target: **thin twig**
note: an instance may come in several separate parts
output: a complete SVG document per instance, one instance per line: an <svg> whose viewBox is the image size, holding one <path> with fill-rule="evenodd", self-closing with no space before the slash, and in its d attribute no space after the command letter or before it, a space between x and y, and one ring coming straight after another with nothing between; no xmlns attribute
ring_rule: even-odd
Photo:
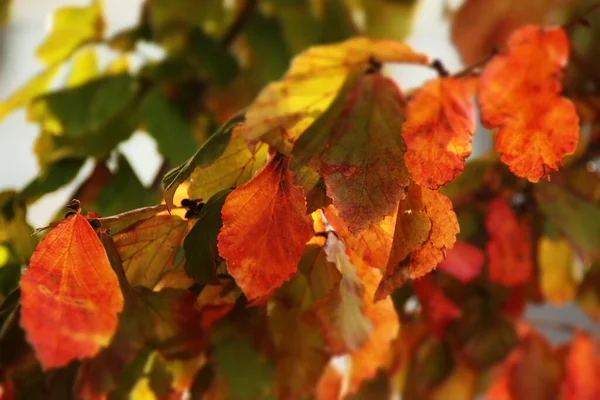
<svg viewBox="0 0 600 400"><path fill-rule="evenodd" d="M579 25L584 25L582 26L590 27L590 23L587 17L592 13L600 9L600 2L598 2L593 4L584 11L577 17L563 25L563 30L569 30Z"/></svg>

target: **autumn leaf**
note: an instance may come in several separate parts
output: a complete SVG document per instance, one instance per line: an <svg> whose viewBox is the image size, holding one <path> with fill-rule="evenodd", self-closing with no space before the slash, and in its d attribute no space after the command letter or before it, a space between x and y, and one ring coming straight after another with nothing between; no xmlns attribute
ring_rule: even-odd
<svg viewBox="0 0 600 400"><path fill-rule="evenodd" d="M23 275L21 282L22 325L44 368L53 368L65 366L74 359L81 359L95 356L101 349L109 344L117 327L117 314L123 309L123 298L117 278L111 267L105 251L94 230L83 216L75 214L62 222L43 239L32 256L29 267Z"/></svg>
<svg viewBox="0 0 600 400"><path fill-rule="evenodd" d="M408 279L415 279L423 276L435 268L445 258L445 250L453 246L459 231L458 222L449 199L438 191L434 191L412 184L409 187L406 199L400 201L398 208L394 237L385 275L376 292L376 299L383 299L395 289L404 285Z"/></svg>
<svg viewBox="0 0 600 400"><path fill-rule="evenodd" d="M491 281L507 286L516 286L527 282L533 272L533 259L530 227L526 219L519 219L504 198L497 198L491 202L486 221L486 226L490 239L487 244L487 251L489 259L489 276Z"/></svg>
<svg viewBox="0 0 600 400"><path fill-rule="evenodd" d="M537 26L526 26L513 33L508 42L506 51L496 56L487 64L480 79L479 99L483 123L489 128L499 128L496 137L496 148L501 154L501 160L506 163L515 175L535 182L557 169L562 163L565 156L573 153L577 145L579 134L579 120L574 104L569 100L561 96L562 87L560 80L569 56L569 42L566 33L561 29L547 29Z"/></svg>
<svg viewBox="0 0 600 400"><path fill-rule="evenodd" d="M293 149L293 159L295 163L308 164L323 176L329 197L352 233L356 235L373 222L377 223L394 212L398 201L403 198L410 179L404 161L405 146L400 132L404 113L405 101L394 81L377 73L366 73L360 70L353 70L331 107L320 116L297 140Z"/></svg>
<svg viewBox="0 0 600 400"><path fill-rule="evenodd" d="M288 169L288 159L277 154L251 181L235 189L227 198L222 210L223 227L218 237L219 254L227 260L228 269L249 300L268 294L296 273L297 267L306 243L312 235L312 220L306 213L306 201L301 189L294 186L292 174Z"/></svg>
<svg viewBox="0 0 600 400"><path fill-rule="evenodd" d="M243 135L244 129L244 125L240 125L233 130L231 139L224 151L222 155L211 164L205 167L198 166L192 173L190 177L190 184L188 188L189 197L193 199L202 199L206 200L216 193L222 190L238 186L250 180L256 172L265 164L268 154L268 146L260 144L251 149L248 145Z"/></svg>
<svg viewBox="0 0 600 400"><path fill-rule="evenodd" d="M462 283L467 283L476 278L481 272L485 259L483 251L474 245L461 241L457 241L454 246L446 251L446 257L439 265L437 269L450 275L457 279Z"/></svg>
<svg viewBox="0 0 600 400"><path fill-rule="evenodd" d="M173 268L176 254L187 231L187 222L176 215L160 215L134 225L129 229L115 235L114 240L120 254L128 281L135 286L144 286L152 289L158 282L165 271Z"/></svg>
<svg viewBox="0 0 600 400"><path fill-rule="evenodd" d="M451 322L461 317L462 313L461 309L449 299L441 289L435 283L429 274L419 279L415 280L413 284L417 295L422 306L424 315L430 330L434 334L440 339L444 337L447 325Z"/></svg>
<svg viewBox="0 0 600 400"><path fill-rule="evenodd" d="M600 371L600 360L597 340L582 332L577 332L569 347L565 362L565 378L562 384L561 393L563 399L568 400L591 400L600 398L600 385L597 378Z"/></svg>
<svg viewBox="0 0 600 400"><path fill-rule="evenodd" d="M573 251L567 240L563 238L552 238L544 236L539 239L537 250L537 256L539 271L539 276L541 289L544 296L549 302L559 305L564 304L572 300L576 296L577 283L575 275L575 260Z"/></svg>
<svg viewBox="0 0 600 400"><path fill-rule="evenodd" d="M52 27L51 33L39 47L36 52L37 57L49 66L61 61L68 57L78 48L87 42L101 39L104 32L104 23L102 7L102 2L95 0L90 6L84 7L63 7L57 10L53 16Z"/></svg>
<svg viewBox="0 0 600 400"><path fill-rule="evenodd" d="M428 57L416 52L403 43L386 40L373 40L365 38L354 38L338 44L319 46L308 49L295 58L283 80L269 84L258 96L248 109L246 118L248 127L245 137L252 141L261 140L276 148L281 153L289 155L294 143L302 132L322 113L329 107L352 70L357 69L366 69L370 64L391 62L402 63L428 64Z"/></svg>
<svg viewBox="0 0 600 400"><path fill-rule="evenodd" d="M405 162L414 181L421 186L435 189L453 180L464 170L465 160L472 152L472 137L476 129L474 96L476 87L476 80L471 78L461 79L448 77L432 80L424 85L409 102L403 127L403 135L407 150Z"/></svg>
<svg viewBox="0 0 600 400"><path fill-rule="evenodd" d="M396 215L389 216L379 223L372 223L364 230L355 236L349 231L344 221L340 217L338 212L332 205L323 210L328 223L332 226L339 237L343 238L347 246L360 258L368 265L374 268L383 269L387 263L392 245L393 236L396 223Z"/></svg>
<svg viewBox="0 0 600 400"><path fill-rule="evenodd" d="M508 0L490 2L486 0L466 0L453 16L451 33L452 39L460 54L464 63L468 65L477 62L492 53L495 48L503 45L514 30L525 24L537 24L544 25L548 23L549 15L552 8L557 2L553 0L530 0L526 1Z"/></svg>

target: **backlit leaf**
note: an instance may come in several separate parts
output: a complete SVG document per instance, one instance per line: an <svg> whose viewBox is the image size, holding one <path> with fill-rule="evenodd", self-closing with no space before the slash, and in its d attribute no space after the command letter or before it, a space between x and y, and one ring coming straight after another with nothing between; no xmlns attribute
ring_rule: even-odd
<svg viewBox="0 0 600 400"><path fill-rule="evenodd" d="M230 141L222 154L214 162L207 166L198 166L192 173L190 177L190 185L188 188L189 197L193 199L208 199L216 193L222 190L238 186L250 180L256 171L262 167L266 161L268 153L268 146L261 144L257 146L253 149L249 148L243 135L243 125L234 129Z"/></svg>
<svg viewBox="0 0 600 400"><path fill-rule="evenodd" d="M47 64L52 65L67 58L79 47L88 42L101 39L104 32L104 21L102 13L102 1L98 0L94 0L90 6L84 7L69 6L58 9L53 15L52 30L50 34L42 44L38 48L36 52L37 57Z"/></svg>
<svg viewBox="0 0 600 400"><path fill-rule="evenodd" d="M419 278L434 269L444 258L446 249L453 247L459 230L458 222L449 199L438 191L434 191L411 184L408 190L407 197L399 203L392 248L386 269L386 273L377 290L376 299L383 299L395 289L404 285L407 280Z"/></svg>
<svg viewBox="0 0 600 400"><path fill-rule="evenodd" d="M560 82L562 71L568 60L569 54L569 43L566 33L561 29L545 29L538 26L527 26L515 32L509 39L506 51L498 55L488 63L480 79L479 101L481 108L482 121L488 128L499 128L496 138L496 148L501 154L501 160L506 163L515 175L535 182L558 168L562 163L565 156L575 151L579 135L579 120L574 104L560 95L562 88Z"/></svg>
<svg viewBox="0 0 600 400"><path fill-rule="evenodd" d="M407 146L406 164L415 182L422 186L435 189L453 180L464 170L465 160L471 153L472 136L476 129L474 96L476 87L474 79L440 78L431 81L425 84L408 104L405 121L403 127L403 136Z"/></svg>
<svg viewBox="0 0 600 400"><path fill-rule="evenodd" d="M109 344L117 327L117 314L123 309L123 298L117 278L112 269L104 249L94 230L83 216L75 214L62 222L40 242L21 281L22 325L41 362L46 369L64 366L73 360L95 356L101 349Z"/></svg>
<svg viewBox="0 0 600 400"><path fill-rule="evenodd" d="M174 261L182 240L187 231L187 222L176 215L160 215L135 225L130 228L115 235L114 240L120 254L128 281L134 286L142 286L153 288L158 282L165 271L174 268Z"/></svg>
<svg viewBox="0 0 600 400"><path fill-rule="evenodd" d="M96 49L89 47L91 48L85 48L74 55L67 82L67 87L73 87L81 85L98 76L100 72L98 59Z"/></svg>
<svg viewBox="0 0 600 400"><path fill-rule="evenodd" d="M262 91L248 110L247 115L248 128L246 135L249 140L263 140L284 154L290 154L293 144L302 132L331 104L350 72L356 68L366 68L371 61L425 64L429 61L426 56L416 52L404 44L392 41L377 41L364 38L354 38L339 44L320 46L309 49L294 59L291 66L283 80L270 84Z"/></svg>
<svg viewBox="0 0 600 400"><path fill-rule="evenodd" d="M387 216L393 214L399 199L403 198L410 179L403 161L405 148L401 135L405 101L394 81L377 73L365 74L360 71L353 71L330 109L325 112L299 137L294 146L293 156L297 162L308 163L324 177L327 193L351 232L356 235L373 222L377 223Z"/></svg>
<svg viewBox="0 0 600 400"><path fill-rule="evenodd" d="M441 289L435 283L430 274L418 279L414 282L415 291L422 306L424 315L430 330L440 339L444 337L447 325L451 322L461 317L462 313L461 309L448 298Z"/></svg>
<svg viewBox="0 0 600 400"><path fill-rule="evenodd" d="M486 226L490 239L487 244L487 251L489 259L489 274L490 280L506 286L513 286L525 283L529 280L533 271L533 254L531 234L529 223L523 218L519 219L504 198L497 198L491 202L486 221Z"/></svg>
<svg viewBox="0 0 600 400"><path fill-rule="evenodd" d="M269 293L295 274L306 243L312 235L312 225L310 216L306 215L306 201L301 189L294 186L292 174L288 169L288 159L282 156L275 156L251 181L235 189L228 197L222 209L223 227L218 237L218 251L227 261L229 271L244 292L247 298L251 300Z"/></svg>

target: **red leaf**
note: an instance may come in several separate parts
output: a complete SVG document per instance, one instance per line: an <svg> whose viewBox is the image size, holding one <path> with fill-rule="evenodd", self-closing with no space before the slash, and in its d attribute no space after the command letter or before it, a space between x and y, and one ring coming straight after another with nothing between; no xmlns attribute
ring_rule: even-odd
<svg viewBox="0 0 600 400"><path fill-rule="evenodd" d="M491 202L486 221L486 228L490 236L487 248L489 259L489 272L490 280L506 286L513 286L522 284L528 281L533 271L533 260L530 228L526 221L520 221L512 210L509 204L502 198L497 198Z"/></svg>
<svg viewBox="0 0 600 400"><path fill-rule="evenodd" d="M228 269L249 300L268 294L278 287L295 274L306 243L313 234L311 217L306 214L306 201L302 190L293 184L293 178L287 167L288 159L278 154L249 182L235 189L227 198L222 210L223 227L218 237L219 252L227 261Z"/></svg>
<svg viewBox="0 0 600 400"><path fill-rule="evenodd" d="M108 345L117 327L117 314L123 309L123 298L116 275L112 269L105 250L93 229L84 216L76 214L63 221L42 240L33 254L28 268L23 275L21 282L22 325L44 368L53 368L65 366L73 360L91 357L97 354L101 348Z"/></svg>
<svg viewBox="0 0 600 400"><path fill-rule="evenodd" d="M453 180L464 170L465 160L472 152L472 136L476 129L474 96L476 87L476 80L472 79L441 78L430 81L422 87L408 104L406 120L403 125L403 135L407 148L405 162L415 182L431 189L435 189Z"/></svg>
<svg viewBox="0 0 600 400"><path fill-rule="evenodd" d="M506 163L514 174L534 182L559 168L565 156L575 151L579 135L579 120L574 104L560 95L562 88L560 81L569 56L569 42L566 33L561 29L544 29L538 26L526 26L515 32L509 39L506 52L495 57L486 67L481 77L479 97L483 123L490 128L499 128L496 139L496 148L502 154L501 160Z"/></svg>
<svg viewBox="0 0 600 400"><path fill-rule="evenodd" d="M454 320L459 318L463 315L461 309L449 299L448 299L444 293L434 282L431 276L427 275L415 281L414 284L415 290L422 306L424 315L430 330L439 338L443 338L448 324Z"/></svg>
<svg viewBox="0 0 600 400"><path fill-rule="evenodd" d="M462 283L467 283L476 278L480 273L484 263L484 254L482 250L477 247L465 242L458 241L453 248L446 250L446 258L439 264L438 269L454 277Z"/></svg>

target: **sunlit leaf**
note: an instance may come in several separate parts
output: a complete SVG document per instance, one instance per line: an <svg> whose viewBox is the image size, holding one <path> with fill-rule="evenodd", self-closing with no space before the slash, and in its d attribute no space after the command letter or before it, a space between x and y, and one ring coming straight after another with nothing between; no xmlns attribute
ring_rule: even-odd
<svg viewBox="0 0 600 400"><path fill-rule="evenodd" d="M393 214L399 199L403 198L410 179L403 161L405 149L401 134L405 101L394 82L378 73L367 73L359 70L353 71L330 109L324 112L297 140L293 149L293 156L297 162L307 163L318 171L324 178L328 195L353 234L357 234L373 222L377 223L386 216Z"/></svg>
<svg viewBox="0 0 600 400"><path fill-rule="evenodd" d="M117 313L123 309L123 296L104 249L94 230L83 216L75 214L62 222L40 242L21 281L22 326L26 330L28 339L35 349L40 360L45 368L63 367L73 360L95 356L101 349L109 344L117 327Z"/></svg>
<svg viewBox="0 0 600 400"><path fill-rule="evenodd" d="M405 121L403 127L403 136L407 147L406 164L415 182L432 190L453 180L464 170L465 160L471 153L472 136L475 132L475 109L474 96L476 87L474 79L439 78L425 84L408 104Z"/></svg>
<svg viewBox="0 0 600 400"><path fill-rule="evenodd" d="M38 48L36 52L37 57L47 64L52 65L67 58L79 47L88 42L98 40L102 38L104 31L104 23L102 5L102 1L98 0L94 0L91 5L82 7L69 6L58 9L53 15L52 30L50 34L42 44Z"/></svg>
<svg viewBox="0 0 600 400"><path fill-rule="evenodd" d="M93 48L85 48L74 55L69 75L67 81L67 86L72 87L78 86L83 84L99 75L99 64L96 50Z"/></svg>
<svg viewBox="0 0 600 400"><path fill-rule="evenodd" d="M545 29L538 26L527 26L515 32L509 39L506 51L498 55L488 63L480 79L479 98L482 120L488 128L499 128L496 138L496 148L501 154L501 160L506 163L515 175L535 182L557 169L562 163L565 156L575 151L579 136L579 120L574 104L569 100L561 96L560 78L569 56L569 43L567 35L562 29Z"/></svg>
<svg viewBox="0 0 600 400"><path fill-rule="evenodd" d="M190 185L188 189L189 197L193 199L208 199L217 192L227 189L239 186L251 179L258 169L262 167L266 161L268 153L268 146L262 144L253 149L248 147L243 135L243 125L241 127L234 129L230 141L222 154L212 164L205 166L198 166L190 176Z"/></svg>
<svg viewBox="0 0 600 400"><path fill-rule="evenodd" d="M394 62L423 64L429 62L427 57L414 51L408 46L398 42L388 41L376 41L363 38L355 38L339 44L315 47L306 51L294 59L290 68L282 81L272 83L263 90L249 108L247 114L248 127L246 135L249 140L263 140L284 154L289 154L295 141L304 130L331 104L350 72L356 68L367 67L372 62Z"/></svg>
<svg viewBox="0 0 600 400"><path fill-rule="evenodd" d="M497 198L491 202L486 221L486 226L490 239L487 244L487 251L489 259L489 272L490 280L508 286L513 286L525 283L529 280L533 272L533 255L531 229L527 220L518 218L504 198Z"/></svg>
<svg viewBox="0 0 600 400"><path fill-rule="evenodd" d="M162 181L164 189L164 198L169 209L174 207L173 197L180 184L187 180L192 172L197 168L207 168L222 156L230 144L232 137L232 133L235 127L244 122L245 117L243 113L240 113L227 122L214 133L189 160L165 174Z"/></svg>
<svg viewBox="0 0 600 400"><path fill-rule="evenodd" d="M377 290L376 298L381 299L385 297L395 289L404 285L407 280L419 278L434 269L444 258L446 249L453 247L459 230L458 222L449 199L438 191L434 191L411 184L408 190L407 197L399 203L393 242L389 260L386 269L386 273Z"/></svg>
<svg viewBox="0 0 600 400"><path fill-rule="evenodd" d="M288 163L287 158L279 155L274 157L251 181L235 189L227 198L222 210L223 227L218 237L218 251L227 261L229 271L243 291L248 299L253 299L269 293L294 275L306 243L312 235L311 217L306 214L306 200L300 188L294 186L291 172L287 169Z"/></svg>

